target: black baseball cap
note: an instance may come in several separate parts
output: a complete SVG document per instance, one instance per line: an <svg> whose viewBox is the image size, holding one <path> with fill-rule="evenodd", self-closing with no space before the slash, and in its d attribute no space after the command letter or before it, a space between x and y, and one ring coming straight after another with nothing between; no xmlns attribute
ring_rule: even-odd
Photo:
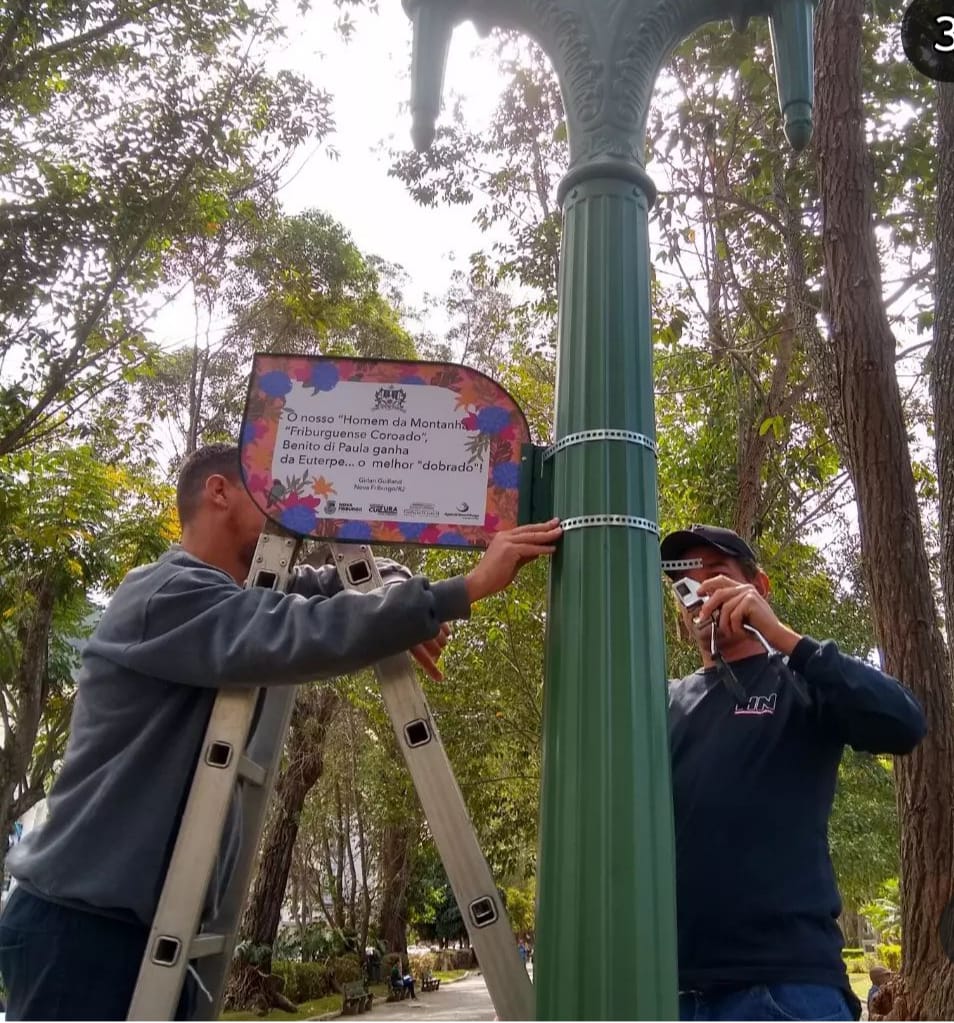
<svg viewBox="0 0 954 1023"><path fill-rule="evenodd" d="M752 547L735 532L727 528L704 524L693 524L688 529L675 531L667 535L661 542L661 556L663 563L681 560L688 549L702 545L711 547L735 558L744 558L758 561L757 556Z"/></svg>

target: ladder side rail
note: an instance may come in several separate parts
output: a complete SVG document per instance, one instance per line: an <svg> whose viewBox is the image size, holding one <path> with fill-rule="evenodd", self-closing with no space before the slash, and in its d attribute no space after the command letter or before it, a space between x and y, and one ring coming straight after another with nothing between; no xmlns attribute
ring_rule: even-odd
<svg viewBox="0 0 954 1023"><path fill-rule="evenodd" d="M266 777L262 786L242 786L242 842L235 866L216 918L208 923L208 931L223 935L224 945L219 955L198 960L194 967L211 998L199 995L191 1017L195 1020L216 1020L221 1012L226 984L250 888L258 866L261 842L268 807L277 779L281 756L271 757L269 751L277 749L280 754L287 736L298 690L297 686L269 687L265 693L260 717L250 738L247 755L256 762L266 764Z"/></svg>
<svg viewBox="0 0 954 1023"><path fill-rule="evenodd" d="M197 767L149 937L127 1018L131 1020L173 1019L189 961L189 952L206 898L229 806L237 780L240 759L255 711L257 690L238 690L233 692L221 692L216 698Z"/></svg>
<svg viewBox="0 0 954 1023"><path fill-rule="evenodd" d="M127 1017L131 1020L172 1020L177 1006L220 845L226 817L235 789L258 703L259 688L219 691L213 706L167 872L163 884ZM246 586L263 585L277 589L287 588L301 541L268 522L259 538ZM281 745L272 753L276 764L281 755ZM202 945L213 947L207 938Z"/></svg>
<svg viewBox="0 0 954 1023"><path fill-rule="evenodd" d="M375 666L385 704L427 820L499 1018L523 1020L535 1018L535 1004L532 982L519 955L510 922L488 865L480 849L474 828L432 715L408 653L384 659ZM383 584L369 546L365 545L331 545L331 551L344 586L366 592Z"/></svg>
<svg viewBox="0 0 954 1023"><path fill-rule="evenodd" d="M276 783L298 691L298 685L265 688L259 718L254 724L245 754L252 760L267 767L262 786L243 786L241 791L242 805L242 840L235 866L215 919L208 922L207 930L223 936L222 954L197 960L194 967L210 997L198 997L191 1016L192 1020L210 1020L219 1018L244 911L259 862L267 812ZM327 562L326 545L310 557L296 559L296 564L321 566Z"/></svg>

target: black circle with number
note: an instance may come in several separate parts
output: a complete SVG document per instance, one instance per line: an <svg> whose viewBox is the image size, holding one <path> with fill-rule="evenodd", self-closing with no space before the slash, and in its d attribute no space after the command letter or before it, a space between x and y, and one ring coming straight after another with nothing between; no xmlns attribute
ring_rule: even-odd
<svg viewBox="0 0 954 1023"><path fill-rule="evenodd" d="M903 48L908 59L918 71L934 80L948 82L954 81L954 0L912 0L905 12L902 22L901 33Z"/></svg>

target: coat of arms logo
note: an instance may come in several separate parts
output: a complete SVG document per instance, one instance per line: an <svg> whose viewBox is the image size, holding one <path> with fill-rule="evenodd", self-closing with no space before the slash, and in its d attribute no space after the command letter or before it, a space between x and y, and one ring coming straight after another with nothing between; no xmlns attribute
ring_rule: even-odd
<svg viewBox="0 0 954 1023"><path fill-rule="evenodd" d="M402 388L392 385L386 385L375 391L375 401L374 410L386 410L405 411L406 391Z"/></svg>

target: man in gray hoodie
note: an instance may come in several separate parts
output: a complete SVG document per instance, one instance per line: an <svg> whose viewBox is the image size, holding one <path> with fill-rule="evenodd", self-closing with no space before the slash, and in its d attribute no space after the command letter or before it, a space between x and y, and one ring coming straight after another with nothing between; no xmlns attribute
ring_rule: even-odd
<svg viewBox="0 0 954 1023"><path fill-rule="evenodd" d="M342 589L335 569L300 569L290 593L243 587L265 518L243 487L237 447L217 444L198 451L183 464L176 495L183 540L153 564L132 570L120 585L83 652L69 741L61 771L48 797L49 819L11 852L6 865L18 883L0 917L0 972L8 992L8 1019L125 1019L212 705L219 688L308 683L349 673L408 650L434 679L441 677L437 662L448 636L447 621L468 617L471 603L505 589L525 562L551 553L562 532L556 520L498 533L474 569L465 576L432 583L392 563L381 563L388 585L368 594ZM240 836L237 800L233 800L206 908L212 915L235 863ZM177 1017L189 1013L188 984Z"/></svg>

